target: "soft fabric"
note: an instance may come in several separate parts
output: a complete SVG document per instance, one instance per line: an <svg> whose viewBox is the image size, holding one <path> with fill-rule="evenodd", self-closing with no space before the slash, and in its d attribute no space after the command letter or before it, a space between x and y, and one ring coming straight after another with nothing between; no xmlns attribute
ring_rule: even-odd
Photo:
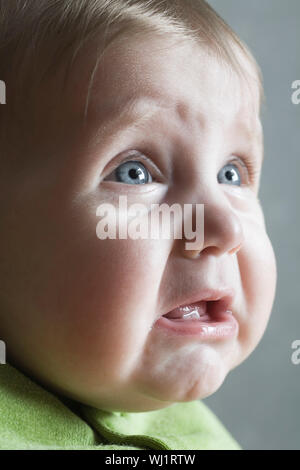
<svg viewBox="0 0 300 470"><path fill-rule="evenodd" d="M82 450L140 450L145 449L174 450L192 450L227 449L238 450L240 447L215 416L201 401L175 404L162 410L136 413L118 412L107 412L75 402L51 393L20 371L8 364L1 364L0 369L0 449L35 449Z"/></svg>

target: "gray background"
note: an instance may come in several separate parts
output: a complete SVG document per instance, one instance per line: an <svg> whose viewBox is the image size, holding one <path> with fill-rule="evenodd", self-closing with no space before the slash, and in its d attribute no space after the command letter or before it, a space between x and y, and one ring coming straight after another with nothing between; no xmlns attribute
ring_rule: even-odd
<svg viewBox="0 0 300 470"><path fill-rule="evenodd" d="M213 395L204 401L217 415L238 441L244 449L300 449L300 365L293 365L291 361L291 343L300 337L300 316L299 299L300 261L298 239L299 228L300 182L299 148L300 122L300 105L293 105L291 101L291 85L294 80L300 80L300 59L299 55L300 33L300 0L208 0L212 6L249 46L262 69L265 87L266 101L263 111L263 122L265 134L265 159L261 184L260 197L265 213L267 228L276 254L278 271L278 281L276 297L270 322L264 337L258 347L246 361L228 375L222 387Z"/></svg>

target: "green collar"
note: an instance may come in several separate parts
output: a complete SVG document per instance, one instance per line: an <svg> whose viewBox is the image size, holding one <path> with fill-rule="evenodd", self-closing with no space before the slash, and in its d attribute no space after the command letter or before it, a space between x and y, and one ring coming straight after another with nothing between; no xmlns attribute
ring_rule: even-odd
<svg viewBox="0 0 300 470"><path fill-rule="evenodd" d="M161 410L134 413L120 412L108 412L84 405L54 394L48 391L26 375L10 365L0 365L0 449L88 449L93 450L128 449L193 450L224 449L238 450L240 447L215 416L200 400L186 403L178 403Z"/></svg>

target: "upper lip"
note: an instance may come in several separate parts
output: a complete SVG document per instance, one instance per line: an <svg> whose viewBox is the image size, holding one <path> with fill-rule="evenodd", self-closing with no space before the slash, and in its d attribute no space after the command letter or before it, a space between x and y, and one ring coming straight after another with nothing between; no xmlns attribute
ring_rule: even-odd
<svg viewBox="0 0 300 470"><path fill-rule="evenodd" d="M210 301L215 301L214 304L215 306L211 312L215 312L222 311L230 309L235 297L235 291L233 288L229 288L204 288L200 289L196 292L192 293L188 293L180 298L173 302L169 309L161 314L162 316L168 313L177 308L182 307L193 304L197 305L197 302Z"/></svg>

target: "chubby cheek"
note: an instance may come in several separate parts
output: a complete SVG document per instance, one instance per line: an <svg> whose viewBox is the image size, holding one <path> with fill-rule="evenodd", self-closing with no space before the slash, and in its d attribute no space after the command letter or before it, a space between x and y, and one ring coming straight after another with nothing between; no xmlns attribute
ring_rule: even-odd
<svg viewBox="0 0 300 470"><path fill-rule="evenodd" d="M244 240L242 247L237 254L237 272L240 278L239 282L241 296L236 306L239 325L238 347L234 366L238 365L250 355L259 342L266 328L271 313L275 295L277 279L277 271L275 254L271 242L267 233L263 211L256 193L250 189L230 188L224 187L227 198L240 219L243 228Z"/></svg>
<svg viewBox="0 0 300 470"><path fill-rule="evenodd" d="M89 369L88 380L98 379L99 373L118 378L128 373L140 354L156 314L155 308L163 266L163 249L157 243L146 240L100 240L94 237L79 244L74 243L65 254L63 265L68 266L68 276L64 276L65 280L56 284L57 290L55 296L63 300L60 310L64 312L64 329L69 338L64 353L68 358L68 362ZM62 276L58 271L57 276Z"/></svg>
<svg viewBox="0 0 300 470"><path fill-rule="evenodd" d="M275 296L277 277L276 261L274 251L269 238L266 232L262 226L252 224L248 226L247 235L247 241L238 255L238 261L240 273L244 304L239 315L239 322L240 326L238 339L241 350L241 356L238 363L242 362L253 351L260 340L266 328L272 309Z"/></svg>

